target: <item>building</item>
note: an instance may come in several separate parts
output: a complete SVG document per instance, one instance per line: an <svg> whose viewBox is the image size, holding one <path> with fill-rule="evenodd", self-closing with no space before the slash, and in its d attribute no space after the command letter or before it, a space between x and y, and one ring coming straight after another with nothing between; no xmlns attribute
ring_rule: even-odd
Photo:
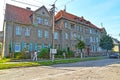
<svg viewBox="0 0 120 80"><path fill-rule="evenodd" d="M98 52L100 52L101 48L99 46L100 39L102 35L106 33L104 28L100 29L102 28L99 28L93 24L89 21L85 19L84 18L83 16L81 17L71 14L65 11L62 10L58 12L56 16L56 25L58 25L60 29L60 33L59 31L61 38L60 36L61 40L60 39L61 43L61 48L68 49L69 51L69 49L73 50L77 50L75 46L78 42L77 38L83 40L85 42L86 46L86 51L87 55L89 55L91 51L91 53Z"/></svg>
<svg viewBox="0 0 120 80"><path fill-rule="evenodd" d="M103 33L101 29L97 27L89 21L85 19L83 18L85 17L79 17L75 15L65 12L67 11L62 11L62 10L57 13L55 17L55 28L54 37L52 37L52 16L45 6L43 6L38 9L34 11L33 12L30 8L26 8L26 9L15 6L14 5L6 4L5 17L3 29L4 31L3 48L3 52L2 56L9 56L14 55L15 52L20 52L25 50L31 52L35 50L39 51L42 48L50 48L52 45L52 38L54 38L54 42L55 48L69 50L73 50L73 51L77 50L75 46L76 45L78 41L77 38L82 40L85 42L86 46L86 52L88 56L91 52L99 52L100 50L99 43L101 34Z"/></svg>
<svg viewBox="0 0 120 80"><path fill-rule="evenodd" d="M118 39L112 38L114 46L113 49L114 52L119 52L120 50L120 41L116 40Z"/></svg>
<svg viewBox="0 0 120 80"><path fill-rule="evenodd" d="M41 48L50 47L51 45L52 40L52 36L51 32L52 32L51 15L48 11L45 6L40 7L40 8L35 11L31 11L30 8L28 8L26 9L15 6L8 4L7 3L5 13L4 28L4 32L3 49L3 56L8 56L13 55L10 53L18 52L26 50L30 52L32 52L34 50L40 50Z"/></svg>

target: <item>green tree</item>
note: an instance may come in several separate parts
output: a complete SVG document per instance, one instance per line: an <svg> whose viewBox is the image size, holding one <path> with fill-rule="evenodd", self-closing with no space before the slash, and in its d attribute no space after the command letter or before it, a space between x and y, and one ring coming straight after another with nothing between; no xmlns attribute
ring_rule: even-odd
<svg viewBox="0 0 120 80"><path fill-rule="evenodd" d="M82 53L83 55L82 51L85 47L85 43L81 40L79 40L79 41L76 45L76 46L81 52L80 51L81 57L82 59Z"/></svg>
<svg viewBox="0 0 120 80"><path fill-rule="evenodd" d="M108 35L104 35L100 40L100 47L103 49L107 50L107 56L108 54L108 50L112 50L112 49L114 46L112 38Z"/></svg>

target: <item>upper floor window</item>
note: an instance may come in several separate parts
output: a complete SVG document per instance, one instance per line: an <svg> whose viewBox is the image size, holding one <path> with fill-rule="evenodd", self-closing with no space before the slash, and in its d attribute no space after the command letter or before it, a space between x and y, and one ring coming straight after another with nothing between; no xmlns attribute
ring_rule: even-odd
<svg viewBox="0 0 120 80"><path fill-rule="evenodd" d="M69 34L67 33L65 33L65 39L69 39Z"/></svg>
<svg viewBox="0 0 120 80"><path fill-rule="evenodd" d="M25 28L25 36L30 36L30 28Z"/></svg>
<svg viewBox="0 0 120 80"><path fill-rule="evenodd" d="M74 39L76 39L77 38L77 34L75 32L74 34Z"/></svg>
<svg viewBox="0 0 120 80"><path fill-rule="evenodd" d="M44 25L48 25L49 23L48 19L46 17L44 20Z"/></svg>
<svg viewBox="0 0 120 80"><path fill-rule="evenodd" d="M66 20L64 23L65 28L68 28L68 22Z"/></svg>
<svg viewBox="0 0 120 80"><path fill-rule="evenodd" d="M16 26L16 35L21 35L21 31L22 31L20 26Z"/></svg>
<svg viewBox="0 0 120 80"><path fill-rule="evenodd" d="M44 35L45 38L49 38L49 33L46 29Z"/></svg>
<svg viewBox="0 0 120 80"><path fill-rule="evenodd" d="M38 37L41 38L42 38L42 30L38 30Z"/></svg>
<svg viewBox="0 0 120 80"><path fill-rule="evenodd" d="M58 32L54 32L54 39L58 39Z"/></svg>
<svg viewBox="0 0 120 80"><path fill-rule="evenodd" d="M38 24L42 24L42 20L44 20L40 17L37 17L37 22Z"/></svg>

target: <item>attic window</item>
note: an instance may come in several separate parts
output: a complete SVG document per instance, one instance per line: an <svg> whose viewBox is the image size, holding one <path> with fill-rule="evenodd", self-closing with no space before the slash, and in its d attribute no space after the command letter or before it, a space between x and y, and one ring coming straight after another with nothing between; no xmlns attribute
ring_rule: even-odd
<svg viewBox="0 0 120 80"><path fill-rule="evenodd" d="M42 12L42 14L45 14L45 12Z"/></svg>

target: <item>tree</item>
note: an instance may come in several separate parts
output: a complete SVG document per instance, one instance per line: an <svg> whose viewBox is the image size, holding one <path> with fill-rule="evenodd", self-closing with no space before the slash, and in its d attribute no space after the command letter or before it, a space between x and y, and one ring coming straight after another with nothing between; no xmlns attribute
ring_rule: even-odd
<svg viewBox="0 0 120 80"><path fill-rule="evenodd" d="M81 59L82 57L82 53L83 55L82 50L83 49L85 48L85 44L82 40L78 40L80 41L76 44L76 47L81 51L80 55L81 53Z"/></svg>
<svg viewBox="0 0 120 80"><path fill-rule="evenodd" d="M100 47L103 49L107 50L107 54L108 54L108 50L112 50L112 49L114 46L112 38L108 35L104 35L100 40Z"/></svg>

